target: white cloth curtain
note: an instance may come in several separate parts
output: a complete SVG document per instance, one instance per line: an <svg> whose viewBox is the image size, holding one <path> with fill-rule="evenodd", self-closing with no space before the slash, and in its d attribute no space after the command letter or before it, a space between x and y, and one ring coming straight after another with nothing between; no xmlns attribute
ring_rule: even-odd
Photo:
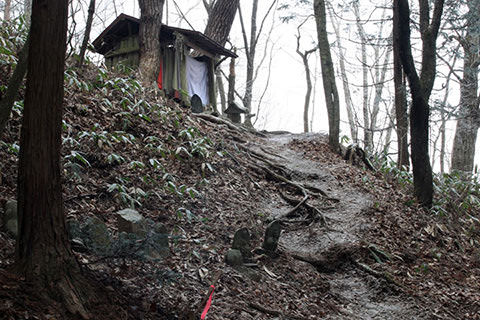
<svg viewBox="0 0 480 320"><path fill-rule="evenodd" d="M187 55L186 60L186 74L188 89L188 93L191 98L195 94L201 98L203 105L209 104L208 81L208 70L207 63L199 61Z"/></svg>

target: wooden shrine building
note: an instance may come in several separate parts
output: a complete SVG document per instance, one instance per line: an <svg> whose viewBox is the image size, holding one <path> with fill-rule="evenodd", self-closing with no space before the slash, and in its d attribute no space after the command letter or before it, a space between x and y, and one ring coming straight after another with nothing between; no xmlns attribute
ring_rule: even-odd
<svg viewBox="0 0 480 320"><path fill-rule="evenodd" d="M189 105L190 100L184 96L187 92L189 98L196 94L200 98L203 105L216 105L215 79L214 73L216 60L221 56L230 57L237 57L237 55L201 33L196 31L162 25L160 35L161 52L160 56L161 60L159 74L157 83L160 89L164 90L167 95L180 98ZM129 15L121 14L92 42L96 52L104 55L106 67L112 68L120 64L134 68L139 66L139 26L140 20Z"/></svg>

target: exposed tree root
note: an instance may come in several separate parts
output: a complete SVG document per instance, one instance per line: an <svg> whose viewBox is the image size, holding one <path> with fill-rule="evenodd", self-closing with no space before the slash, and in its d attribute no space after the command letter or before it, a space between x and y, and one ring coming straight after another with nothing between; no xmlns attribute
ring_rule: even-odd
<svg viewBox="0 0 480 320"><path fill-rule="evenodd" d="M310 264L316 268L318 272L323 273L332 273L336 272L344 266L344 265L353 263L353 255L358 252L359 248L358 245L337 244L331 247L320 255L316 257L312 257L297 255L292 255L295 259L306 262Z"/></svg>
<svg viewBox="0 0 480 320"><path fill-rule="evenodd" d="M254 309L263 313L275 316L280 318L281 319L285 318L286 319L304 319L303 317L299 317L294 315L282 313L281 311L271 309L267 308L255 303L251 302L247 305L253 309Z"/></svg>
<svg viewBox="0 0 480 320"><path fill-rule="evenodd" d="M316 268L319 273L332 273L337 272L345 265L351 265L377 278L385 280L387 284L391 285L396 289L406 289L402 284L395 280L391 274L385 271L376 271L366 264L359 262L359 256L371 254L370 246L350 244L337 244L328 249L319 256L315 257L311 257L298 255L292 255L292 257L298 260L306 262L310 264Z"/></svg>
<svg viewBox="0 0 480 320"><path fill-rule="evenodd" d="M308 213L308 216L305 221L306 222L315 220L317 216L319 217L321 222L322 226L327 227L326 219L322 213L315 207L307 203L309 196L307 193L301 201L300 201L292 197L287 196L284 192L279 192L281 196L285 201L291 205L295 206L294 208L285 214L280 216L278 219L289 218L302 206L306 208Z"/></svg>

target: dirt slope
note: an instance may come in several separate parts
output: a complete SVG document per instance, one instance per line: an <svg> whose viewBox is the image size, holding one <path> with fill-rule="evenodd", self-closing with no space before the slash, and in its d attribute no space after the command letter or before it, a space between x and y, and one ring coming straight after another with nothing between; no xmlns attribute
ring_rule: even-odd
<svg viewBox="0 0 480 320"><path fill-rule="evenodd" d="M449 221L429 214L414 205L408 189L400 188L379 173L372 173L353 166L331 151L324 136L316 134L300 135L253 132L208 115L195 116L172 102L135 86L134 94L129 93L126 80L119 78L99 78L95 72L82 81L96 85L68 84L65 102L64 146L64 199L68 219L82 222L93 215L105 222L113 234L117 236L116 211L133 205L145 217L166 227L170 240L170 256L159 261L99 257L91 252L76 252L81 263L111 294L110 298L93 303L94 319L162 319L196 319L203 308L206 294L211 284L215 282L216 291L206 319L480 319L479 262L475 259L478 234L465 238L446 225ZM7 271L13 260L14 239L0 231L0 319L37 318L74 318L57 307L37 300L26 284ZM18 142L20 114L15 114L0 150L0 201L15 198L16 165L17 157L14 144ZM251 234L252 257L245 266L233 268L225 264L225 254L230 249L234 232L246 226ZM253 249L261 247L266 226L273 220L281 220L282 231L276 257L271 257Z"/></svg>

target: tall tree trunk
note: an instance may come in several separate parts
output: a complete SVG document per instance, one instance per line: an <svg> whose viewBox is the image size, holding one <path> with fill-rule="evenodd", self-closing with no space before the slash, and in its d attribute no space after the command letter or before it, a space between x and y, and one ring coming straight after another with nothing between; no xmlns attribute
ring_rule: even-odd
<svg viewBox="0 0 480 320"><path fill-rule="evenodd" d="M480 115L478 91L478 76L480 60L478 54L480 48L478 30L480 26L480 15L476 1L468 2L469 12L467 13L466 34L463 40L460 42L463 48L464 54L463 79L460 82L460 116L457 121L452 153L452 165L450 169L471 173L474 167L475 150L478 130L480 125Z"/></svg>
<svg viewBox="0 0 480 320"><path fill-rule="evenodd" d="M79 292L83 286L75 278L80 274L80 268L71 250L66 229L62 195L60 160L61 140L64 68L66 45L67 15L67 1L49 0L34 0L33 5L30 33L29 52L35 53L28 56L28 73L21 133L18 178L18 203L19 231L16 248L16 270L29 282L43 290L43 294L60 302L72 313L88 318L82 303L84 297Z"/></svg>
<svg viewBox="0 0 480 320"><path fill-rule="evenodd" d="M300 40L301 36L300 27L308 20L306 20L298 26L297 31L297 36L296 34L297 41L296 52L301 58L304 66L306 79L307 89L305 96L304 105L303 119L304 125L304 131L305 133L309 132L309 109L311 97L312 89L311 73L308 58L310 54L314 53L317 49L317 47L307 50L303 52L300 49Z"/></svg>
<svg viewBox="0 0 480 320"><path fill-rule="evenodd" d="M204 0L203 2L209 17L204 33L205 35L219 43L221 46L225 46L228 39L239 4L239 0L216 0L212 7L212 2L207 2ZM225 96L225 91L222 77L219 68L216 71L216 76L222 108L222 112L227 108L227 104Z"/></svg>
<svg viewBox="0 0 480 320"><path fill-rule="evenodd" d="M309 132L309 109L311 96L312 88L311 74L308 60L308 56L307 52L305 52L302 57L303 62L304 64L306 81L307 83L307 90L305 95L304 106L303 118L304 124L304 131L305 133Z"/></svg>
<svg viewBox="0 0 480 320"><path fill-rule="evenodd" d="M384 59L382 68L376 67L375 78L375 85L374 83L375 91L374 100L373 100L371 116L370 121L370 126L369 130L371 134L371 138L372 148L370 151L372 151L374 146L374 134L377 128L377 120L380 109L380 104L382 100L383 90L385 87L385 80L387 72L390 66L391 51L388 47ZM379 43L375 50L375 61L378 61L380 59L379 50Z"/></svg>
<svg viewBox="0 0 480 320"><path fill-rule="evenodd" d="M29 35L19 55L18 61L12 76L8 83L7 91L4 97L0 102L0 139L4 131L16 98L18 94L19 89L21 85L27 70L27 64L29 41Z"/></svg>
<svg viewBox="0 0 480 320"><path fill-rule="evenodd" d="M414 191L417 198L424 207L431 207L433 198L433 181L429 155L429 107L428 102L435 78L436 64L436 41L443 11L444 0L436 0L431 21L429 4L429 0L419 0L420 12L420 29L423 46L422 50L421 77L418 76L412 54L410 36L410 12L408 0L394 0L394 9L395 21L399 30L394 37L394 41L398 41L400 57L404 71L408 78L411 91L412 103L410 118L410 132L412 139L412 158L414 182Z"/></svg>
<svg viewBox="0 0 480 320"><path fill-rule="evenodd" d="M239 4L239 0L217 0L211 9L211 11L209 14L209 18L205 29L204 34L217 42L222 46L225 46L229 36L230 32Z"/></svg>
<svg viewBox="0 0 480 320"><path fill-rule="evenodd" d="M10 20L11 4L11 0L5 0L4 9L4 19L5 21L9 21Z"/></svg>
<svg viewBox="0 0 480 320"><path fill-rule="evenodd" d="M398 14L393 14L393 42L394 64L394 79L395 101L395 106L397 141L398 156L397 163L398 169L405 168L408 170L410 166L408 146L408 111L406 91L406 84L400 54L400 45L399 41L400 37L400 26L398 22Z"/></svg>
<svg viewBox="0 0 480 320"><path fill-rule="evenodd" d="M140 62L139 69L143 81L148 84L156 82L160 66L160 34L162 22L162 16L164 0L138 0L140 9L141 10L139 36L140 44Z"/></svg>
<svg viewBox="0 0 480 320"><path fill-rule="evenodd" d="M363 122L364 144L364 149L369 153L372 151L373 133L370 129L371 128L370 123L369 96L368 75L367 54L367 50L366 46L367 42L367 38L361 22L360 14L358 5L358 1L353 1L353 7L356 18L357 31L360 38L361 44L361 51L362 59L361 57L362 69L362 87L363 95L362 100Z"/></svg>
<svg viewBox="0 0 480 320"><path fill-rule="evenodd" d="M326 15L325 0L314 0L314 10L318 36L318 43L320 55L324 90L329 121L329 145L337 152L339 148L340 114L339 103L339 98L335 80L335 76L326 26Z"/></svg>
<svg viewBox="0 0 480 320"><path fill-rule="evenodd" d="M24 13L27 23L30 23L30 21L32 10L32 0L24 0Z"/></svg>
<svg viewBox="0 0 480 320"><path fill-rule="evenodd" d="M337 45L339 49L339 58L340 74L342 81L343 86L345 103L346 107L352 141L354 144L358 143L358 128L356 120L356 116L351 96L350 86L345 65L345 58L344 49L342 43L342 39L340 33L339 26L336 24L339 22L335 22L333 14L331 14L331 10L329 10L329 15L331 20L332 26L336 35L336 39Z"/></svg>
<svg viewBox="0 0 480 320"><path fill-rule="evenodd" d="M89 42L90 34L93 22L93 18L95 10L95 0L90 0L90 2L88 10L88 14L86 24L85 32L84 36L80 50L79 59L79 63L77 64L81 67L83 64L87 47Z"/></svg>
<svg viewBox="0 0 480 320"><path fill-rule="evenodd" d="M296 37L297 41L296 52L301 58L303 62L304 67L307 86L307 90L305 95L304 106L303 120L304 124L304 131L305 133L309 132L309 109L311 97L312 89L311 73L308 59L310 54L314 53L317 49L317 47L307 50L303 52L300 49L300 44L301 34L300 30L304 23L308 21L307 17L297 28L297 33Z"/></svg>
<svg viewBox="0 0 480 320"><path fill-rule="evenodd" d="M406 85L399 53L398 42L394 42L394 76L395 98L395 111L397 127L396 129L397 135L397 143L398 155L397 164L398 168L410 168L408 145L408 110L406 92ZM397 24L393 25L397 27Z"/></svg>
<svg viewBox="0 0 480 320"><path fill-rule="evenodd" d="M244 40L247 45L246 48L247 65L246 82L245 94L243 100L244 107L247 109L247 114L245 118L245 124L251 126L252 126L251 119L249 116L251 113L251 109L253 89L254 66L255 60L256 50L257 28L257 20L258 4L258 0L253 0L252 7L252 13L250 23L251 27L250 38L250 43L247 43L245 31L244 34Z"/></svg>

